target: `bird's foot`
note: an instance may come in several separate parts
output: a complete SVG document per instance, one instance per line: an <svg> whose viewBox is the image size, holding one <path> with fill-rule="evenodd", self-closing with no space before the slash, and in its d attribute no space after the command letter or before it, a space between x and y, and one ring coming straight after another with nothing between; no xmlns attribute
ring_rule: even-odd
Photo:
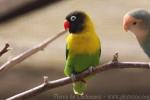
<svg viewBox="0 0 150 100"><path fill-rule="evenodd" d="M91 74L95 69L95 67L94 66L90 66L92 67L88 67L90 68L88 69Z"/></svg>
<svg viewBox="0 0 150 100"><path fill-rule="evenodd" d="M76 75L75 74L71 74L71 77L70 77L73 82L77 81L76 80Z"/></svg>

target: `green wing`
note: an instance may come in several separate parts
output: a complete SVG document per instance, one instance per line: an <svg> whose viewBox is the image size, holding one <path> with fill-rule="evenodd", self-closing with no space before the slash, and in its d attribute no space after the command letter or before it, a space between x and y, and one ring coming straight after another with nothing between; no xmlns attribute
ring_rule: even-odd
<svg viewBox="0 0 150 100"><path fill-rule="evenodd" d="M99 50L99 59L101 55L101 47Z"/></svg>
<svg viewBox="0 0 150 100"><path fill-rule="evenodd" d="M65 64L64 73L66 76L71 76L71 75L73 72L73 65L71 61L69 59L69 49L67 47L67 43L66 45L66 60Z"/></svg>
<svg viewBox="0 0 150 100"><path fill-rule="evenodd" d="M68 57L69 49L67 47L67 43L66 46L66 61Z"/></svg>

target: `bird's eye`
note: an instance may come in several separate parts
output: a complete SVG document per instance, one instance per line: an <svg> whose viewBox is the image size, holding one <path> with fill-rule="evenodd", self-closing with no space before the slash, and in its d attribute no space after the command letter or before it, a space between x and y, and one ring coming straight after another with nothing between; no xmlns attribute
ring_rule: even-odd
<svg viewBox="0 0 150 100"><path fill-rule="evenodd" d="M77 20L76 19L76 16L71 16L70 20L73 21Z"/></svg>
<svg viewBox="0 0 150 100"><path fill-rule="evenodd" d="M138 22L133 22L133 25L136 25L137 23Z"/></svg>

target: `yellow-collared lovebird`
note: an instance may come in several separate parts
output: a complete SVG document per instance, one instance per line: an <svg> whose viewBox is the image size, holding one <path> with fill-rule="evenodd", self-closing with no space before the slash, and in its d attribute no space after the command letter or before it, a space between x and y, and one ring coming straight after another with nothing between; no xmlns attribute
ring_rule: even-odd
<svg viewBox="0 0 150 100"><path fill-rule="evenodd" d="M135 9L130 11L125 14L123 20L123 24L124 30L128 31L128 30L134 33L139 43L143 49L146 54L150 57L150 13L147 11L143 9L142 9L138 8L140 9Z"/></svg>
<svg viewBox="0 0 150 100"><path fill-rule="evenodd" d="M66 19L64 23L64 28L67 30L69 30L69 34L67 37L66 42L67 40L66 51L66 62L64 71L65 75L71 77L71 76L82 72L86 70L92 66L95 66L99 64L100 56L101 52L100 41L97 34L96 33L92 22L90 18L85 12L79 11L74 11L66 16ZM82 95L84 94L86 87L86 81L84 78L82 81L74 82L73 85L73 89L75 94Z"/></svg>

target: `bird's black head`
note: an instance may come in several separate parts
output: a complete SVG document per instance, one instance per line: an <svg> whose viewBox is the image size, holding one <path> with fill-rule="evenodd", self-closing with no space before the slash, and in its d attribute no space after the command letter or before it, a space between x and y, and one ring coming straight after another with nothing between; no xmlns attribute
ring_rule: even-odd
<svg viewBox="0 0 150 100"><path fill-rule="evenodd" d="M75 11L71 13L66 16L66 22L65 20L64 25L65 29L69 29L69 32L75 34L79 32L83 31L84 27L85 27L85 23L86 15L84 12L80 11Z"/></svg>

